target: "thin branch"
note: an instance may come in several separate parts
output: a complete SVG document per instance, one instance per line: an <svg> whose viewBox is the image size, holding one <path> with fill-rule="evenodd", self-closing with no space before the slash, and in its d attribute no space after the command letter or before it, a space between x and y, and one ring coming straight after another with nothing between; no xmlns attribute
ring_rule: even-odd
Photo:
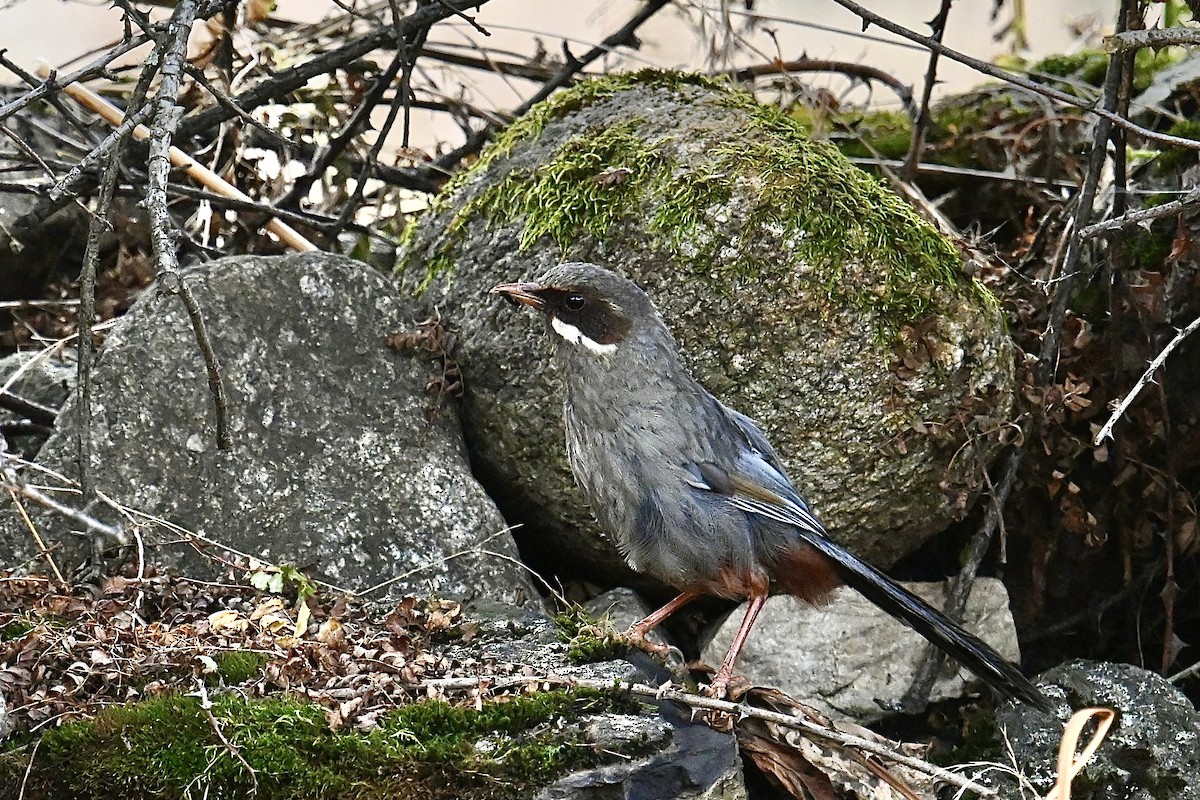
<svg viewBox="0 0 1200 800"><path fill-rule="evenodd" d="M952 620L961 620L980 565L989 548L995 532L1003 524L1003 509L1014 485L1024 453L1023 449L1017 448L1010 451L999 486L992 492L984 520L972 537L961 569L950 583L942 611ZM928 647L908 690L898 703L904 713L921 713L926 708L939 671L947 656L938 648Z"/></svg>
<svg viewBox="0 0 1200 800"><path fill-rule="evenodd" d="M277 205L287 208L297 208L300 200L307 195L313 184L322 177L328 168L346 149L369 121L371 113L406 61L406 44L401 38L395 42L396 52L386 69L378 76L342 128L320 152L310 165L305 174L297 178L288 192L278 200ZM360 193L372 160L368 158L364 162L356 183L356 194ZM376 140L376 145L381 147L387 135L381 131Z"/></svg>
<svg viewBox="0 0 1200 800"><path fill-rule="evenodd" d="M258 789L258 781L257 772L242 755L241 749L230 742L224 734L220 722L211 711L212 704L203 680L197 679L195 691L188 694L198 698L200 711L209 723L212 730L229 754L242 765L249 775L252 783L249 793L250 798L256 796Z"/></svg>
<svg viewBox="0 0 1200 800"><path fill-rule="evenodd" d="M420 57L445 63L539 82L543 82L552 78L556 70L554 66L503 61L490 57L485 53L483 57L475 57L425 46L420 50Z"/></svg>
<svg viewBox="0 0 1200 800"><path fill-rule="evenodd" d="M31 422L53 428L58 414L54 409L8 391L0 390L0 407L22 416Z"/></svg>
<svg viewBox="0 0 1200 800"><path fill-rule="evenodd" d="M55 199L71 192L76 183L81 179L85 171L111 151L119 149L132 131L147 120L152 115L152 107L143 105L130 114L99 144L82 159L62 178L55 183L48 193L51 198ZM113 164L113 159L106 159L109 164Z"/></svg>
<svg viewBox="0 0 1200 800"><path fill-rule="evenodd" d="M1174 215L1200 202L1200 187L1195 187L1180 199L1149 208L1131 212L1118 217L1090 225L1080 231L1079 238L1084 240L1096 237L1101 234L1139 225L1161 218Z"/></svg>
<svg viewBox="0 0 1200 800"><path fill-rule="evenodd" d="M0 120L3 120L37 100L46 97L53 102L53 96L59 90L72 83L85 81L106 74L108 64L132 50L145 44L150 41L149 36L138 36L125 41L105 53L93 63L60 78L46 65L38 65L37 71L42 80L35 78L4 57L5 50L0 49L0 63L34 88L12 101L0 106Z"/></svg>
<svg viewBox="0 0 1200 800"><path fill-rule="evenodd" d="M571 58L532 96L518 106L513 112L514 117L519 116L529 110L532 106L548 97L559 88L573 81L575 75L591 63L621 46L637 46L636 30L670 2L670 0L647 0L644 6L624 25L578 59ZM442 168L449 168L459 163L465 158L478 152L497 130L495 125L486 125L460 147L438 159L437 165Z"/></svg>
<svg viewBox="0 0 1200 800"><path fill-rule="evenodd" d="M411 78L416 59L410 55L424 44L429 32L429 28L422 28L413 33L402 36L397 30L397 60L403 67L400 84L384 124L381 128L361 169L352 194L344 204L339 216L339 230L352 219L362 200L373 165L378 163L383 146L402 109L404 113L404 126L401 146L408 149L410 138L410 96ZM389 0L395 13L395 0Z"/></svg>
<svg viewBox="0 0 1200 800"><path fill-rule="evenodd" d="M1077 268L1083 249L1084 240L1076 233L1086 226L1092 214L1095 195L1107 156L1107 146L1116 115L1112 112L1118 105L1125 63L1123 56L1115 54L1110 56L1102 91L1102 108L1097 110L1100 117L1096 124L1085 178L1075 201L1076 205L1068 229L1067 247L1062 259L1061 280L1055 288L1040 352L1037 377L1040 385L1049 385L1057 372L1059 349L1067 305L1083 272ZM1119 30L1124 30L1128 18L1127 9L1135 0L1123 0L1116 25ZM834 0L841 3L849 0Z"/></svg>
<svg viewBox="0 0 1200 800"><path fill-rule="evenodd" d="M20 492L18 488L8 483L6 478L6 487L14 506L33 539L39 555L44 558L61 587L65 587L69 585L53 558L52 548L48 547L35 524L22 503L19 496Z"/></svg>
<svg viewBox="0 0 1200 800"><path fill-rule="evenodd" d="M1018 184L1028 187L1032 181L1037 180L1040 185L1050 188L1073 190L1079 187L1077 183L1061 180L1041 180L1013 173L990 171L927 162L918 164L917 174L946 175L962 178L973 178ZM872 157L849 157L848 161L859 166L898 169L905 163L897 159L888 159Z"/></svg>
<svg viewBox="0 0 1200 800"><path fill-rule="evenodd" d="M1186 338L1200 327L1200 316L1179 332L1154 359L1143 373L1129 393L1120 402L1095 437L1094 442L1097 446L1107 438L1112 438L1113 429L1118 420L1122 417L1147 383L1151 381L1155 373L1161 368L1172 351Z"/></svg>
<svg viewBox="0 0 1200 800"><path fill-rule="evenodd" d="M297 64L272 76L233 98L232 102L242 109L255 108L272 99L302 88L309 80L351 63L376 49L387 46L395 40L396 32L406 35L430 26L465 9L480 6L489 0L449 0L443 3L422 5L416 11L400 20L396 27L381 26L337 49L328 51L308 61ZM210 107L184 118L178 129L178 136L190 137L208 129L234 116L225 107Z"/></svg>
<svg viewBox="0 0 1200 800"><path fill-rule="evenodd" d="M179 295L191 321L195 337L205 363L214 403L217 446L224 451L232 446L228 426L227 402L216 355L212 348L199 307L186 282L180 274L172 231L173 227L167 205L167 187L171 164L171 138L183 111L176 103L181 84L187 39L196 10L197 0L178 0L168 24L168 35L163 46L156 51L160 62L160 85L153 104L154 112L149 141L148 180L145 205L151 222L151 238L155 256L160 292Z"/></svg>
<svg viewBox="0 0 1200 800"><path fill-rule="evenodd" d="M920 111L914 123L911 142L902 172L904 179L910 183L914 180L924 147L926 134L930 119L929 108L933 87L936 82L937 68L940 52L936 49L930 49L927 69L924 81ZM948 23L948 17L953 0L942 0L940 10L931 23L934 39L940 46Z"/></svg>
<svg viewBox="0 0 1200 800"><path fill-rule="evenodd" d="M252 198L226 181L214 172L198 162L180 149L168 144L168 153L171 163L180 168L192 179L216 192L247 202L253 202ZM73 84L62 89L79 102L102 116L109 124L120 125L124 113L83 85ZM309 252L318 249L310 241L293 229L273 217L263 226L276 235L285 245L299 252ZM138 125L131 131L138 140L148 140L152 133L146 126Z"/></svg>
<svg viewBox="0 0 1200 800"><path fill-rule="evenodd" d="M92 487L92 371L94 355L92 338L95 313L95 294L102 235L111 229L109 215L120 171L121 157L129 136L138 125L134 122L128 126L123 123L104 141L110 147L103 151L99 192L96 211L90 218L83 262L79 276L80 308L77 316L78 342L76 393L78 416L76 422L77 468L80 491L84 498L90 498ZM146 101L151 84L157 73L156 66L148 66L142 70L130 99L130 106L148 117L152 108ZM79 180L82 174L81 163L50 191L69 191Z"/></svg>
<svg viewBox="0 0 1200 800"><path fill-rule="evenodd" d="M911 115L915 110L911 88L899 80L889 71L854 62L824 59L801 58L788 61L775 61L743 68L729 70L724 73L741 82L748 82L760 77L797 72L831 72L840 73L864 82L875 81L886 85L898 96L907 112Z"/></svg>
<svg viewBox="0 0 1200 800"><path fill-rule="evenodd" d="M963 64L981 73L1094 114L1111 124L1120 126L1147 139L1194 150L1200 150L1200 141L1166 134L1141 126L1115 113L1106 105L1098 107L1068 93L998 68L986 62L969 56L945 46L933 39L899 25L851 0L833 0L864 20L864 26L872 24L917 43L938 51L942 56Z"/></svg>
<svg viewBox="0 0 1200 800"><path fill-rule="evenodd" d="M128 545L128 539L121 528L106 524L82 511L63 504L39 490L19 481L13 471L5 469L4 474L4 488L39 505L60 516L82 526L90 532L100 534L123 546Z"/></svg>
<svg viewBox="0 0 1200 800"><path fill-rule="evenodd" d="M1174 28L1146 30L1130 30L1104 37L1104 51L1109 54L1148 47L1157 48L1180 45L1200 45L1200 30L1192 28Z"/></svg>

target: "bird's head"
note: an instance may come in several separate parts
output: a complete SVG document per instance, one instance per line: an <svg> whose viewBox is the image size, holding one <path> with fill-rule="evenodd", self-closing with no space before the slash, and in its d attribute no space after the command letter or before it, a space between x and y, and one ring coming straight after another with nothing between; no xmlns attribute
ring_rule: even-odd
<svg viewBox="0 0 1200 800"><path fill-rule="evenodd" d="M571 262L558 265L531 282L502 284L490 290L515 304L530 306L545 315L549 329L566 343L596 356L607 356L615 353L627 342L642 333L652 330L665 332L658 314L647 295L634 283L603 267L586 263Z"/></svg>

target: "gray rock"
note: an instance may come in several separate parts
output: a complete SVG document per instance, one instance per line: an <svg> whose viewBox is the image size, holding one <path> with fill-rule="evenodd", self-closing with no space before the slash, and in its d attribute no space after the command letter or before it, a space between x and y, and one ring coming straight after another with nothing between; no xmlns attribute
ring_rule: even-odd
<svg viewBox="0 0 1200 800"><path fill-rule="evenodd" d="M54 349L41 351L21 351L0 359L0 387L9 386L8 391L22 399L56 413L74 387L76 375L76 352ZM32 458L46 439L48 435L31 431L8 437L22 457ZM20 421L28 421L28 416L5 408L0 410L0 423L14 423Z"/></svg>
<svg viewBox="0 0 1200 800"><path fill-rule="evenodd" d="M702 725L690 723L672 712L666 716L672 726L669 731L669 746L649 757L577 772L560 779L536 795L537 800L743 800L748 797L735 739L731 735L720 733ZM622 735L630 735L631 730L647 738L667 732L658 720L643 718L637 726L626 721ZM606 724L615 728L619 721L610 719Z"/></svg>
<svg viewBox="0 0 1200 800"><path fill-rule="evenodd" d="M487 295L494 283L533 276L561 260L589 260L615 267L647 288L677 336L686 365L725 402L761 421L801 486L838 538L876 563L887 566L957 516L979 487L980 467L997 449L988 435L1011 410L1013 386L1010 348L995 301L962 274L960 253L896 197L825 144L811 142L791 122L724 83L666 73L640 73L588 82L556 95L517 123L454 184L415 228L397 267L409 287L423 289L461 332L459 353L467 387L464 428L478 473L509 518L523 520L543 550L584 563L597 578L625 584L631 579L618 554L594 524L564 460L560 389L538 321Z"/></svg>
<svg viewBox="0 0 1200 800"><path fill-rule="evenodd" d="M234 257L183 272L201 309L224 376L233 446L224 452L216 447L213 404L192 330L180 299L148 291L109 335L95 369L92 471L98 488L119 502L271 563L314 565L319 577L348 589L361 589L403 575L389 590L465 598L483 595L520 603L534 597L502 518L469 471L453 404L442 407L431 421L426 381L441 366L419 357L390 350L384 341L389 332L411 329L425 315L413 302L400 300L385 277L347 258L320 256ZM213 575L215 565L175 531L149 524L142 530L151 562L196 575ZM73 569L85 555L85 540L61 520L41 515L40 523L62 569ZM75 453L75 400L63 409L57 431L41 452L42 464L67 471ZM0 544L0 565L29 558L29 538L7 509ZM123 521L111 508L93 509L112 523ZM205 552L229 558L219 547L204 547Z"/></svg>
<svg viewBox="0 0 1200 800"><path fill-rule="evenodd" d="M1063 720L1067 710L1098 706L1116 709L1118 716L1106 739L1072 786L1072 797L1081 800L1124 798L1128 800L1194 800L1200 796L1200 720L1187 697L1158 674L1129 665L1078 660L1061 665L1037 676L1050 699L1063 698ZM1021 704L1010 704L998 710L997 721L1005 740L996 744L1005 761L1013 759L1040 795L1052 787L1063 721ZM994 769L979 777L1003 790L1006 796L1025 796L1013 783L996 783L1004 776Z"/></svg>
<svg viewBox="0 0 1200 800"><path fill-rule="evenodd" d="M850 588L837 589L829 603L817 608L791 596L771 596L762 610L738 662L738 672L755 685L774 686L833 717L867 723L890 715L887 709L900 700L909 687L928 646L927 641ZM996 579L977 579L968 601L964 627L987 642L1000 654L1013 661L1019 660L1018 644L1004 585ZM979 681L949 659L931 693L933 701L962 696ZM719 665L746 610L744 604L727 617L701 655L709 664ZM915 593L937 607L944 603L945 583L904 584Z"/></svg>

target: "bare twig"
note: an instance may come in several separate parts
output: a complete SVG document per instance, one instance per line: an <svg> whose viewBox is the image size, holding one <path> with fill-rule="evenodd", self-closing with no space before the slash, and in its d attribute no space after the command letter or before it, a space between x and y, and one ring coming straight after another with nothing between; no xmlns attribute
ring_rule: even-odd
<svg viewBox="0 0 1200 800"><path fill-rule="evenodd" d="M508 526L495 532L467 547L437 559L422 564L382 582L357 592L347 592L356 597L364 597L422 572L441 566L454 559L473 554L478 554L484 552L483 546L489 542L503 535L510 534L517 526Z"/></svg>
<svg viewBox="0 0 1200 800"><path fill-rule="evenodd" d="M15 508L33 538L39 554L44 559L56 578L59 585L64 587L68 586L67 582L53 558L52 549L47 546L36 525L31 518L20 499L20 493L17 486L13 485L12 479L6 475L6 487Z"/></svg>
<svg viewBox="0 0 1200 800"><path fill-rule="evenodd" d="M420 56L432 60L524 79L532 81L541 82L551 79L555 72L554 66L530 64L499 60L490 56L475 57L426 46L421 49Z"/></svg>
<svg viewBox="0 0 1200 800"><path fill-rule="evenodd" d="M80 309L77 318L78 342L76 405L78 412L76 423L77 468L80 491L84 498L90 498L92 487L92 409L93 323L95 315L95 293L100 254L101 236L112 227L108 219L119 176L122 153L130 135L139 124L127 126L123 122L105 141L110 147L103 151L97 211L90 217L84 257L79 279ZM152 108L145 102L151 83L157 73L157 68L149 66L142 71L130 99L130 107L148 116ZM65 179L56 183L52 192L60 188L68 192L77 179ZM68 176L83 174L77 166Z"/></svg>
<svg viewBox="0 0 1200 800"><path fill-rule="evenodd" d="M24 800L27 785L37 751L43 739L39 736L33 743L30 753L29 760L21 784L18 796L18 800Z"/></svg>
<svg viewBox="0 0 1200 800"><path fill-rule="evenodd" d="M1106 104L1098 107L1068 93L1004 70L945 46L933 39L899 25L851 0L833 0L862 19L867 24L872 24L939 52L942 56L963 64L979 72L1071 106L1086 110L1113 125L1117 125L1147 139L1194 150L1200 150L1200 141L1163 133L1137 124L1117 114Z"/></svg>
<svg viewBox="0 0 1200 800"><path fill-rule="evenodd" d="M207 688L202 680L197 679L195 691L189 694L198 698L200 711L209 723L212 730L229 754L243 766L250 776L251 784L249 795L251 797L256 796L258 789L258 781L257 772L248 762L241 753L240 749L229 741L224 734L220 723L212 712L212 703L208 695Z"/></svg>
<svg viewBox="0 0 1200 800"><path fill-rule="evenodd" d="M132 131L150 117L152 110L149 106L142 106L129 115L98 145L82 159L62 178L58 180L48 193L51 198L55 199L72 191L72 187L81 179L85 171L93 164L102 159L111 151L119 149ZM113 159L106 159L108 164L114 164Z"/></svg>
<svg viewBox="0 0 1200 800"><path fill-rule="evenodd" d="M105 73L109 64L130 51L147 43L150 39L146 36L139 36L128 39L112 49L107 51L93 63L60 78L47 67L45 74L41 74L41 82L18 67L3 56L4 51L0 49L0 63L27 82L33 89L10 102L0 106L0 121L26 107L31 103L44 97L52 97L54 93L68 85L73 83L89 80Z"/></svg>
<svg viewBox="0 0 1200 800"><path fill-rule="evenodd" d="M252 198L230 184L215 173L175 146L167 146L170 161L199 183L216 192L247 202L253 202ZM119 125L123 119L123 112L84 86L72 83L62 89L75 99L102 116L109 124ZM292 228L275 219L271 219L265 224L266 228L279 237L284 244L300 252L315 251L316 247ZM145 140L150 138L150 130L140 124L131 131L136 139Z"/></svg>
<svg viewBox="0 0 1200 800"><path fill-rule="evenodd" d="M108 216L116 187L123 137L119 137L112 149L105 154L96 213L90 219L84 257L79 276L80 305L77 322L79 340L77 346L77 402L78 414L76 434L78 475L81 491L86 498L91 492L92 397L91 388L93 349L92 335L95 312L95 293L101 237L105 229L109 229Z"/></svg>
<svg viewBox="0 0 1200 800"><path fill-rule="evenodd" d="M339 230L349 222L362 202L368 178L374 165L378 163L382 148L402 109L404 114L404 122L401 147L408 148L410 141L411 101L411 79L415 64L416 54L424 43L429 33L429 28L423 28L403 36L398 29L396 64L404 66L397 93L390 105L388 115L362 167L350 198L344 203L339 215ZM396 0L388 0L393 8L393 15L397 15Z"/></svg>
<svg viewBox="0 0 1200 800"><path fill-rule="evenodd" d="M1126 62L1122 55L1110 56L1102 91L1102 108L1097 110L1100 117L1096 124L1085 178L1075 201L1075 209L1068 227L1069 232L1066 249L1062 257L1061 280L1055 288L1040 352L1037 378L1042 385L1049 385L1057 372L1059 349L1067 305L1083 272L1077 268L1083 249L1084 240L1076 234L1089 223L1097 189L1107 155L1107 145L1116 115L1112 112L1119 104L1119 92ZM1132 0L1123 0L1116 25L1119 30L1124 30L1128 17L1127 10Z"/></svg>
<svg viewBox="0 0 1200 800"><path fill-rule="evenodd" d="M395 40L397 30L405 35L430 26L463 10L484 4L488 0L448 0L443 3L432 3L419 6L413 13L401 19L395 27L379 26L363 36L355 38L343 47L325 52L310 60L293 66L261 82L250 89L232 98L231 102L241 109L252 109L273 98L297 90L314 78L337 68L351 63L378 48L385 47ZM189 116L182 121L178 130L179 136L188 137L208 129L234 116L226 107L211 107Z"/></svg>
<svg viewBox="0 0 1200 800"><path fill-rule="evenodd" d="M942 611L953 620L962 620L969 595L983 558L989 547L996 530L1002 525L1004 507L1014 485L1024 453L1023 449L1017 448L1010 451L999 485L992 493L983 522L972 537L961 569L950 583ZM946 653L929 646L908 690L899 702L899 707L906 713L919 713L925 709L940 669L946 658Z"/></svg>
<svg viewBox="0 0 1200 800"><path fill-rule="evenodd" d="M172 159L171 138L182 113L176 102L181 83L187 38L196 11L197 0L178 0L168 24L168 34L163 47L158 48L161 81L153 105L154 111L149 138L148 180L145 203L151 222L151 235L161 292L179 295L188 313L198 345L204 359L214 400L217 446L221 449L229 449L232 445L229 435L225 393L217 359L210 342L199 306L179 271L172 233L173 227L167 206L167 187Z"/></svg>
<svg viewBox="0 0 1200 800"><path fill-rule="evenodd" d="M897 95L907 112L911 114L915 112L911 88L896 78L891 72L867 65L852 62L824 59L802 58L788 61L778 61L732 70L724 72L742 82L750 81L759 77L796 72L836 72L864 82L876 81L889 87Z"/></svg>
<svg viewBox="0 0 1200 800"><path fill-rule="evenodd" d="M578 59L570 59L537 92L514 109L513 116L519 116L529 110L532 106L548 97L559 88L573 81L575 75L591 63L621 46L633 46L637 44L636 30L670 2L670 0L646 0L644 6L624 25ZM459 163L463 159L478 152L497 130L495 125L486 125L460 147L438 159L438 167L448 168Z"/></svg>
<svg viewBox="0 0 1200 800"><path fill-rule="evenodd" d="M939 52L936 48L930 48L929 61L924 81L920 111L913 125L912 138L902 173L905 180L911 182L915 179L924 146L926 133L930 119L929 108L933 87L936 81ZM953 0L942 0L940 9L931 24L934 39L940 46L947 26L949 12Z"/></svg>
<svg viewBox="0 0 1200 800"><path fill-rule="evenodd" d="M1129 393L1121 400L1108 419L1097 433L1093 442L1098 445L1107 438L1111 438L1113 429L1116 423L1125 413L1141 391L1152 379L1154 375L1162 366L1172 351L1187 337L1200 327L1200 318L1197 318L1182 330L1178 331L1176 335L1154 359L1143 373Z"/></svg>
<svg viewBox="0 0 1200 800"><path fill-rule="evenodd" d="M121 529L102 522L84 512L61 503L37 489L17 481L10 471L4 476L4 488L41 506L93 532L107 537L123 546L129 544L128 539Z"/></svg>
<svg viewBox="0 0 1200 800"><path fill-rule="evenodd" d="M1200 45L1200 30L1193 28L1173 28L1145 30L1130 30L1104 37L1105 52L1109 54L1148 47L1157 48L1180 45Z"/></svg>
<svg viewBox="0 0 1200 800"><path fill-rule="evenodd" d="M65 298L63 299L47 299L13 300L0 301L0 310L9 311L40 310L51 310L74 307L80 304L79 299Z"/></svg>
<svg viewBox="0 0 1200 800"><path fill-rule="evenodd" d="M0 407L21 415L30 421L37 424L52 428L57 417L57 413L54 409L7 391L0 390Z"/></svg>
<svg viewBox="0 0 1200 800"><path fill-rule="evenodd" d="M1165 217L1174 215L1200 202L1200 187L1195 187L1180 199L1149 208L1131 212L1111 219L1096 223L1086 227L1079 232L1079 238L1086 240L1102 234L1142 224Z"/></svg>

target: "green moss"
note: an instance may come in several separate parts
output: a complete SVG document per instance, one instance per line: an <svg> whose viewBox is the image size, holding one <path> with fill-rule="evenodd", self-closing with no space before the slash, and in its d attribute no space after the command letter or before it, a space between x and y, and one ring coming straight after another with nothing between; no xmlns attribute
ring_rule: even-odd
<svg viewBox="0 0 1200 800"><path fill-rule="evenodd" d="M1154 272L1162 272L1173 245L1173 234L1162 225L1148 230L1140 227L1127 230L1121 238L1120 245L1125 262L1129 268Z"/></svg>
<svg viewBox="0 0 1200 800"><path fill-rule="evenodd" d="M608 693L581 691L548 692L485 704L481 712L431 700L401 708L381 719L379 727L369 732L331 731L321 705L288 699L247 700L231 693L215 699L211 711L222 734L254 771L254 777L220 740L194 697L170 696L105 710L92 721L72 723L46 733L35 753L26 798L191 797L245 797L257 785L258 798L519 798L570 769L597 763L604 759L562 723L584 714L629 707L631 702ZM0 785L18 785L26 766L26 753L12 749L0 757Z"/></svg>
<svg viewBox="0 0 1200 800"><path fill-rule="evenodd" d="M1157 175L1177 175L1197 162L1198 155L1196 150L1187 148L1167 146L1163 149L1155 159L1153 165L1154 170ZM1167 133L1171 135L1200 141L1200 121L1194 120L1180 120L1167 129Z"/></svg>
<svg viewBox="0 0 1200 800"><path fill-rule="evenodd" d="M217 667L217 673L225 683L232 685L241 683L259 675L269 659L266 654L242 650L220 652L214 657Z"/></svg>
<svg viewBox="0 0 1200 800"><path fill-rule="evenodd" d="M11 619L0 625L0 641L8 641L20 638L36 628L40 622L33 619L28 616L19 616Z"/></svg>
<svg viewBox="0 0 1200 800"><path fill-rule="evenodd" d="M1050 56L1034 64L1029 70L1031 76L1036 79L1052 77L1077 79L1093 86L1098 86L1102 84L1109 60L1109 55L1098 51L1083 51L1075 54Z"/></svg>
<svg viewBox="0 0 1200 800"><path fill-rule="evenodd" d="M863 111L854 110L844 114L837 114L836 120L839 127L851 134L838 140L838 146L842 153L850 158L870 158L879 157L893 159L904 159L911 145L912 121L908 114L902 111L881 111L877 110ZM793 111L790 115L804 126L803 116L799 116Z"/></svg>
<svg viewBox="0 0 1200 800"><path fill-rule="evenodd" d="M831 144L810 141L799 122L727 84L698 76L645 71L585 82L537 106L503 133L472 168L457 178L443 195L436 213L449 214L449 197L459 188L469 193L472 180L520 143L537 138L551 121L638 84L675 89L698 85L714 90L707 102L743 113L747 122L744 137L710 146L702 172L678 163L675 134L646 140L637 117L618 120L571 138L544 162L533 168L512 168L472 195L447 219L432 252L426 253L426 285L435 275L451 269L468 225L482 219L490 226L520 221L519 249L524 250L549 239L567 256L580 240L602 240L618 221L644 218L658 245L683 268L710 274L717 248L733 243L739 260L727 268L739 277L755 278L777 269L782 254L759 242L766 237L792 249L784 257L812 265L831 304L875 311L886 335L930 312L938 288L970 286L960 279L961 256L956 249L897 196L866 173L850 165ZM885 263L878 281L846 280L845 266ZM730 225L723 215L735 194L750 204L745 223Z"/></svg>
<svg viewBox="0 0 1200 800"><path fill-rule="evenodd" d="M569 645L567 656L572 663L581 664L600 662L622 657L629 652L629 644L605 621L597 620L582 607L578 605L572 605L564 611L558 614L554 618L560 629L563 641Z"/></svg>
<svg viewBox="0 0 1200 800"><path fill-rule="evenodd" d="M1059 88L1075 92L1072 82L1080 82L1097 88L1103 84L1110 59L1110 54L1097 51L1084 51L1076 54L1053 56L1036 63L1029 69L1032 78L1060 84ZM1165 48L1155 51L1149 47L1137 51L1134 60L1133 90L1140 93L1149 86L1158 72L1177 63L1184 57L1185 51L1181 48ZM1053 81L1053 77L1071 79L1065 82Z"/></svg>

